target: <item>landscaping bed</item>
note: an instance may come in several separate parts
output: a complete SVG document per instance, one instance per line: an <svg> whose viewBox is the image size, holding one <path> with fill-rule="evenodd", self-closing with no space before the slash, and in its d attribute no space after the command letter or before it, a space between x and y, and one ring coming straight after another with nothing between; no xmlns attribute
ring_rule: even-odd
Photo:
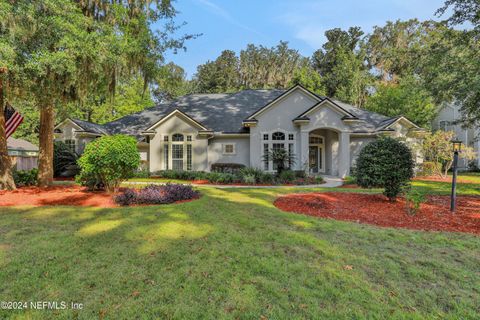
<svg viewBox="0 0 480 320"><path fill-rule="evenodd" d="M32 206L40 206L59 205L80 206L109 207L117 207L112 198L112 195L105 192L97 191L93 192L88 190L84 187L76 186L56 186L54 187L43 188L35 187L27 187L19 188L14 191L0 191L0 206L19 206L23 205Z"/></svg>
<svg viewBox="0 0 480 320"><path fill-rule="evenodd" d="M27 187L19 188L14 191L0 191L0 207L15 206L55 206L59 205L74 206L99 207L106 208L118 207L121 203L115 203L113 195L103 191L88 191L87 188L78 186L56 186L47 188L31 187ZM152 203L128 203L128 205L154 204L175 203L189 201L193 199L184 199L169 202L163 199L162 202ZM127 189L122 188L116 196L122 196ZM194 199L198 197L197 195Z"/></svg>
<svg viewBox="0 0 480 320"><path fill-rule="evenodd" d="M427 196L426 202L421 204L419 211L414 215L407 214L405 200L400 198L395 202L390 202L385 196L377 194L343 193L333 192L326 193L292 194L278 198L274 203L277 208L286 211L304 214L312 216L364 223L385 227L403 228L434 231L441 231L464 232L476 234L480 234L480 197L461 196L457 198L457 211L453 215L449 210L450 197L446 196Z"/></svg>

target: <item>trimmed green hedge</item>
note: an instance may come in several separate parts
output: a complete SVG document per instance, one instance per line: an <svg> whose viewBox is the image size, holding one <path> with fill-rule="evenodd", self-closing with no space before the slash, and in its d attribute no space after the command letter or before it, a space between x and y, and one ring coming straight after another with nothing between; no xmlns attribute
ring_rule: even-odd
<svg viewBox="0 0 480 320"><path fill-rule="evenodd" d="M300 185L309 184L318 184L324 181L319 177L307 177L303 171L297 171L285 170L278 176L261 170L256 168L245 167L234 173L213 172L193 171L184 171L164 170L155 172L150 176L160 178L176 180L206 180L210 183L227 184L243 183L248 184L296 184Z"/></svg>

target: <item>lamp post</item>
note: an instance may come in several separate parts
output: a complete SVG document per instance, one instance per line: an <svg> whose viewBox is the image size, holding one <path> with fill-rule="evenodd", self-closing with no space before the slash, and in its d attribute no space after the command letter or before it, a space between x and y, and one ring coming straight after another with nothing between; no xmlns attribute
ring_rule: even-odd
<svg viewBox="0 0 480 320"><path fill-rule="evenodd" d="M458 157L460 150L461 152L462 141L456 139L451 141L453 148L454 155L453 162L453 169L452 182L451 199L450 210L452 213L455 212L456 204L456 187L457 173Z"/></svg>

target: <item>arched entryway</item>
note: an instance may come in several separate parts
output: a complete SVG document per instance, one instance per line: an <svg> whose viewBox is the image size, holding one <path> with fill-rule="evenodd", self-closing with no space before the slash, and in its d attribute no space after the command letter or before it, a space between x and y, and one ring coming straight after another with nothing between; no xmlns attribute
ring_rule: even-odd
<svg viewBox="0 0 480 320"><path fill-rule="evenodd" d="M311 174L324 174L337 176L339 173L338 153L339 155L339 134L336 130L330 129L323 128L319 129L316 129L309 132L308 141L308 169Z"/></svg>

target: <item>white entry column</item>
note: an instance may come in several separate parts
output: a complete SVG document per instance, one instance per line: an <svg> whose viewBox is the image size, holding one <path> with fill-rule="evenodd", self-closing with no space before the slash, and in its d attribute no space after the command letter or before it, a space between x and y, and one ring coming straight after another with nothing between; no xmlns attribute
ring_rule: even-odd
<svg viewBox="0 0 480 320"><path fill-rule="evenodd" d="M300 170L305 170L308 174L308 164L309 136L309 132L307 131L301 131L300 134L300 154L296 161L298 161L297 166Z"/></svg>
<svg viewBox="0 0 480 320"><path fill-rule="evenodd" d="M350 174L350 133L346 132L340 132L339 135L339 155L338 162L339 160L338 166L339 170L338 171L339 177L344 178Z"/></svg>

